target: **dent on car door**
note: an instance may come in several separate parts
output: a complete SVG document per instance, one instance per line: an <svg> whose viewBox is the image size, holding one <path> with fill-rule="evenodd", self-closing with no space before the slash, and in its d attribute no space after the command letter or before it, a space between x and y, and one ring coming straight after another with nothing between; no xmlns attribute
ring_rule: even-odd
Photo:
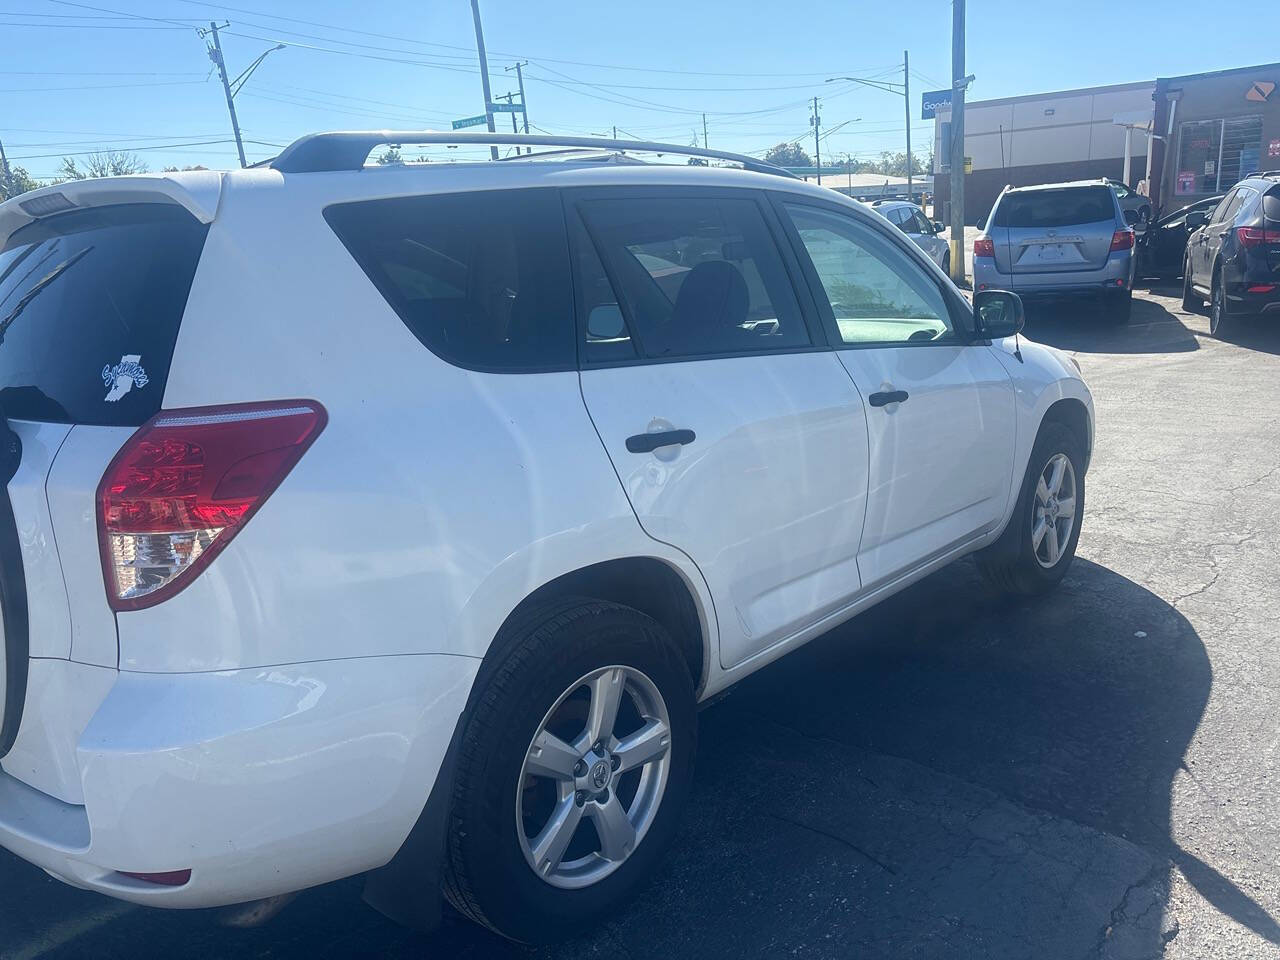
<svg viewBox="0 0 1280 960"><path fill-rule="evenodd" d="M785 254L777 245L767 203L753 192L637 188L567 193L579 293L581 380L584 401L644 531L688 554L704 575L718 611L721 665L731 668L846 604L861 586L856 559L865 512L867 473L866 419L859 394L798 299Z"/></svg>
<svg viewBox="0 0 1280 960"><path fill-rule="evenodd" d="M892 234L839 209L782 199L794 242L805 256L805 269L839 358L867 402L871 478L858 568L867 587L885 582L984 534L1002 523L1007 505L1013 468L1016 415L1012 382L987 344L970 342L971 316L955 293L938 282Z"/></svg>

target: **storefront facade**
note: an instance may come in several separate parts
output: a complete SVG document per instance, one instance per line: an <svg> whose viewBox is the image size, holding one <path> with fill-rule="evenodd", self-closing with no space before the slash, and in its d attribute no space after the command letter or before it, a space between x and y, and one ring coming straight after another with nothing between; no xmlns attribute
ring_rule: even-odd
<svg viewBox="0 0 1280 960"><path fill-rule="evenodd" d="M1227 192L1237 181L1259 171L1280 169L1280 62L1208 73L1157 79L1155 90L1155 140L1151 193L1158 209L1167 212L1206 197Z"/></svg>

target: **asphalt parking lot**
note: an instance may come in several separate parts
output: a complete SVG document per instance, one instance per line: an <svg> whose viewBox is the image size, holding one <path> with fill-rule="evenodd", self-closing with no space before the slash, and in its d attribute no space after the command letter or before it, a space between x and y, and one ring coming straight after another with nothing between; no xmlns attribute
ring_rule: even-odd
<svg viewBox="0 0 1280 960"><path fill-rule="evenodd" d="M877 957L1014 958L1280 958L1280 611L1278 525L1280 521L1280 326L1248 328L1228 342L1208 337L1206 317L1181 313L1174 288L1143 295L1127 328L1106 328L1078 307L1031 311L1028 335L1076 353L1098 401L1098 432L1078 561L1058 593L1034 602L1009 602L986 589L969 561L955 565L757 674L703 713L697 778L683 832L655 883L609 923L557 948L524 952L460 922L427 939L399 929L362 904L357 879L309 891L264 928L227 929L210 913L156 913L73 891L0 851L0 958L147 957L408 957L671 958Z"/></svg>

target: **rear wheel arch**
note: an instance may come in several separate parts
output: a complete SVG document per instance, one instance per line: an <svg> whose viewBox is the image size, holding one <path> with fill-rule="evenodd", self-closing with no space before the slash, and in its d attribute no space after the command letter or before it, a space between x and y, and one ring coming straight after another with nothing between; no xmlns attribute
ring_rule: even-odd
<svg viewBox="0 0 1280 960"><path fill-rule="evenodd" d="M569 598L584 598L612 602L635 609L657 621L677 642L690 673L694 689L700 692L705 683L711 660L711 617L701 607L695 590L681 573L665 561L654 557L635 556L598 562L561 575L540 586L523 599L508 615L490 647L486 660L501 658L511 627L529 612Z"/></svg>

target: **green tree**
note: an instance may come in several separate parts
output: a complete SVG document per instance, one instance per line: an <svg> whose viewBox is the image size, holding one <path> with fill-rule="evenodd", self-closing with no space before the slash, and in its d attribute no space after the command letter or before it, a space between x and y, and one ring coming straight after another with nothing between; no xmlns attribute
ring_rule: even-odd
<svg viewBox="0 0 1280 960"><path fill-rule="evenodd" d="M24 167L10 166L9 171L9 178L13 184L11 193L8 184L3 176L0 176L0 201L9 199L14 196L36 189L42 184L30 177Z"/></svg>
<svg viewBox="0 0 1280 960"><path fill-rule="evenodd" d="M392 146L386 149L382 154L377 157L376 164L385 165L402 163L404 162L402 154L398 147Z"/></svg>
<svg viewBox="0 0 1280 960"><path fill-rule="evenodd" d="M790 167L813 167L813 159L796 143L780 143L770 148L766 153L764 158L766 162L779 166Z"/></svg>
<svg viewBox="0 0 1280 960"><path fill-rule="evenodd" d="M56 181L60 182L70 180L79 180L144 173L148 171L148 165L135 154L124 151L104 151L89 154L80 161L73 157L64 157Z"/></svg>

